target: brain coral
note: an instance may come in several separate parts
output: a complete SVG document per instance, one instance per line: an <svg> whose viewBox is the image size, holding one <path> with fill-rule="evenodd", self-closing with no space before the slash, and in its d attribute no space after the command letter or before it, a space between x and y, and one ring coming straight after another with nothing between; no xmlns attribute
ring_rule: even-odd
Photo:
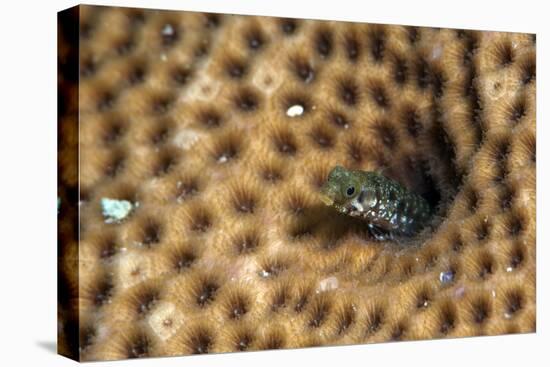
<svg viewBox="0 0 550 367"><path fill-rule="evenodd" d="M535 331L535 187L536 183L535 86L535 35L277 18L82 6L60 20L60 74L59 173L61 206L59 228L60 352L81 360L96 360L470 336ZM428 199L438 211L429 228L414 238L397 241L375 241L360 221L339 214L320 203L318 190L336 164L364 170L378 170ZM100 201L105 198L132 202L133 209L125 219L106 224ZM80 43L79 52L67 42Z"/></svg>

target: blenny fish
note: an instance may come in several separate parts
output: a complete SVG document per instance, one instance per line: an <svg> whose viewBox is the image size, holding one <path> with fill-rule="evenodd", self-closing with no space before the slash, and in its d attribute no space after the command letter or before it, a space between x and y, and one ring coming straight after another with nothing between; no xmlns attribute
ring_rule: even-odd
<svg viewBox="0 0 550 367"><path fill-rule="evenodd" d="M358 170L348 170L341 166L336 166L330 172L327 180L321 189L321 199L325 204L334 208L340 212L353 217L361 217L367 224L368 230L376 240L385 240L397 237L409 237L415 235L427 225L432 216L432 209L427 201L423 197L408 190L397 182L377 172L370 172Z"/></svg>

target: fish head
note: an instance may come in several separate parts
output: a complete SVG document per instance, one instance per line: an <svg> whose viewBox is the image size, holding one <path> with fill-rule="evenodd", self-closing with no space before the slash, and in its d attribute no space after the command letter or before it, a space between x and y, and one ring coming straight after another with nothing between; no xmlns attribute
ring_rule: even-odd
<svg viewBox="0 0 550 367"><path fill-rule="evenodd" d="M322 187L320 191L320 197L324 204L338 208L344 208L351 201L358 196L362 188L362 178L359 171L348 170L341 166L336 166L331 171L328 176L327 180Z"/></svg>

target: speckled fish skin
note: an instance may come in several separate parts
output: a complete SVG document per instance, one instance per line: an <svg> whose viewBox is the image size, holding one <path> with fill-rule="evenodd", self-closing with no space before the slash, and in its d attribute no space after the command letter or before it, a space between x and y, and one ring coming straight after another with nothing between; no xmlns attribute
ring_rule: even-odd
<svg viewBox="0 0 550 367"><path fill-rule="evenodd" d="M359 217L366 221L370 232L377 240L393 239L395 235L408 237L414 235L427 225L431 218L431 208L429 204L423 197L411 192L395 181L379 173L356 170L348 170L341 166L336 166L330 173L327 180L321 190L321 197L324 203L335 208L340 212L355 217Z"/></svg>

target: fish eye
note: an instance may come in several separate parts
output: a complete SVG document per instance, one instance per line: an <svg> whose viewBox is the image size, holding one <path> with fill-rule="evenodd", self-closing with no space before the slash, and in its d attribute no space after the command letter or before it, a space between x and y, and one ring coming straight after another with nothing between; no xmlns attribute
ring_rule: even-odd
<svg viewBox="0 0 550 367"><path fill-rule="evenodd" d="M355 188L352 186L351 186L347 188L346 193L349 196L353 195L354 191L355 193Z"/></svg>

